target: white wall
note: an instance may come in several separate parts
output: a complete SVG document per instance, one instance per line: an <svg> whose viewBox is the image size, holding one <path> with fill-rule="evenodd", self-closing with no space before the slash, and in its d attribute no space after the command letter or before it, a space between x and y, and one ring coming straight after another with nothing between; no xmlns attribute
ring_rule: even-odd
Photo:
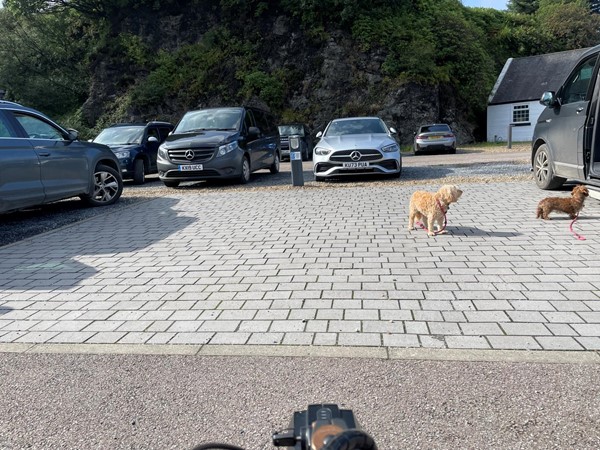
<svg viewBox="0 0 600 450"><path fill-rule="evenodd" d="M545 107L537 101L531 102L521 102L512 104L492 105L488 106L487 111L487 141L490 142L497 140L504 142L508 142L508 125L512 123L513 113L513 106L529 104L529 126L520 126L512 128L512 142L524 142L531 141L535 125L540 115Z"/></svg>

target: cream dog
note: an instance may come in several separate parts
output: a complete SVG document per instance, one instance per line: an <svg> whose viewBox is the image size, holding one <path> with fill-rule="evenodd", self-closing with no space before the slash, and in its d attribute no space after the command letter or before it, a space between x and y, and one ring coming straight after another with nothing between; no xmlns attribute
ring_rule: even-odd
<svg viewBox="0 0 600 450"><path fill-rule="evenodd" d="M436 194L424 191L418 191L414 192L410 200L409 213L409 222L408 227L409 231L415 229L414 224L415 221L422 221L428 232L429 237L437 234L446 233L444 229L444 220L450 204L458 201L463 192L455 185L443 185ZM437 226L437 231L434 231L434 226Z"/></svg>

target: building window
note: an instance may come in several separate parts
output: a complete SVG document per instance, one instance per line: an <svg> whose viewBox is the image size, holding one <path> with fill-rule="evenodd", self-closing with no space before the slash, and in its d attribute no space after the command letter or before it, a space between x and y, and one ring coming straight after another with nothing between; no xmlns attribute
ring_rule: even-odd
<svg viewBox="0 0 600 450"><path fill-rule="evenodd" d="M529 105L516 105L514 106L513 107L513 113L512 122L514 123L529 122Z"/></svg>

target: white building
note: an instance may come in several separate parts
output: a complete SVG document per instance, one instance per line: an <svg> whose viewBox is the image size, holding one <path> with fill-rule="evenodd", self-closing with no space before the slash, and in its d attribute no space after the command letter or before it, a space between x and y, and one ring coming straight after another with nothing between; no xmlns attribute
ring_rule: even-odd
<svg viewBox="0 0 600 450"><path fill-rule="evenodd" d="M487 142L507 142L511 131L513 142L524 142L531 141L536 122L544 107L539 101L544 91L557 91L566 78L580 56L588 48L580 49L521 58L509 58L503 68L488 99L487 116Z"/></svg>

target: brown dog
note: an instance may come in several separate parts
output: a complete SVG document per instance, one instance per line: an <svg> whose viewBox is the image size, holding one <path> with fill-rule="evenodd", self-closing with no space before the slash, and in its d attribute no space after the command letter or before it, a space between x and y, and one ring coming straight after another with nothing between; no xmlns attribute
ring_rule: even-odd
<svg viewBox="0 0 600 450"><path fill-rule="evenodd" d="M589 190L583 185L579 185L573 188L570 198L550 197L541 200L538 205L536 218L541 218L550 221L549 214L554 211L559 211L568 214L571 219L575 219L584 205L585 198L589 196Z"/></svg>
<svg viewBox="0 0 600 450"><path fill-rule="evenodd" d="M411 198L409 208L409 222L408 227L409 231L414 229L414 221L422 221L428 232L429 236L447 232L443 229L445 216L451 203L457 202L463 192L456 185L443 185L436 194L424 191L418 191L414 192ZM434 231L434 225L437 225L437 231Z"/></svg>

